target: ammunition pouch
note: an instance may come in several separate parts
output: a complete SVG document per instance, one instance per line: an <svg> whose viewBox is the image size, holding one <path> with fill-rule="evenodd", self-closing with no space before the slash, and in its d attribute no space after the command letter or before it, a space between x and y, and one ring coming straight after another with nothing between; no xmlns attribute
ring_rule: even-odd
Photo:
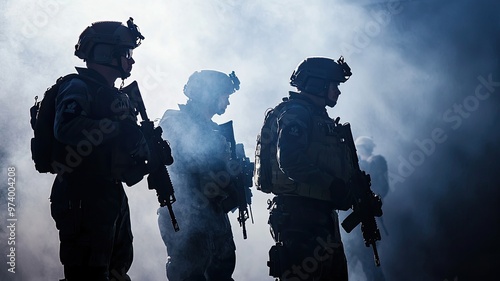
<svg viewBox="0 0 500 281"><path fill-rule="evenodd" d="M286 261L287 257L286 248L279 242L274 245L273 245L269 251L269 260L267 264L269 268L269 275L276 278L281 278L285 270L286 266Z"/></svg>
<svg viewBox="0 0 500 281"><path fill-rule="evenodd" d="M321 200L326 201L331 201L331 194L330 189L327 185L326 187L314 186L308 184L295 182L286 176L279 168L275 162L272 167L272 179L271 177L272 185L272 192L277 195L284 194L293 194L309 198Z"/></svg>
<svg viewBox="0 0 500 281"><path fill-rule="evenodd" d="M312 186L308 184L293 182L292 183L282 184L277 183L273 184L273 193L277 195L285 194L292 195L296 195L308 198L314 199L331 202L332 198L331 197L331 192L329 187Z"/></svg>
<svg viewBox="0 0 500 281"><path fill-rule="evenodd" d="M271 234L275 241L276 242L282 242L280 238L281 236L280 234L283 227L287 222L289 217L289 213L284 210L284 206L280 205L279 207L276 203L276 196L273 200L273 208L270 212L268 223L270 226L271 230Z"/></svg>
<svg viewBox="0 0 500 281"><path fill-rule="evenodd" d="M298 183L294 192L293 193L300 196L325 201L331 201L332 197L331 192L329 187L321 187Z"/></svg>

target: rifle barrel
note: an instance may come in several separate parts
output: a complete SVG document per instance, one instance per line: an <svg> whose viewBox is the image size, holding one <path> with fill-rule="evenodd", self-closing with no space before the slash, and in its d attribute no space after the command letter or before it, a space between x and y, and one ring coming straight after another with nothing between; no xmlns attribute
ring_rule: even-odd
<svg viewBox="0 0 500 281"><path fill-rule="evenodd" d="M374 240L371 244L373 251L375 264L378 268L380 265L380 260L377 248L376 243Z"/></svg>
<svg viewBox="0 0 500 281"><path fill-rule="evenodd" d="M172 224L175 232L179 231L180 229L174 213L172 208L172 204L168 203L170 204L166 204L167 208L168 208L169 214L170 215Z"/></svg>

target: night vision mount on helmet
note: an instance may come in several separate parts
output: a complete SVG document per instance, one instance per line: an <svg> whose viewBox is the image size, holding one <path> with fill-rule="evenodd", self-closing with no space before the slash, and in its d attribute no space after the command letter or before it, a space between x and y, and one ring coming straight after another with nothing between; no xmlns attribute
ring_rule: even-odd
<svg viewBox="0 0 500 281"><path fill-rule="evenodd" d="M342 56L337 61L324 57L309 57L299 64L292 74L290 80L290 85L295 87L301 91L304 91L316 95L323 95L329 86L330 82L335 82L342 83L348 80L352 74L350 67L347 64Z"/></svg>
<svg viewBox="0 0 500 281"><path fill-rule="evenodd" d="M184 87L184 94L189 98L193 100L208 101L220 95L229 95L240 89L240 81L233 70L229 75L215 70L203 70L194 72L189 78L188 81Z"/></svg>
<svg viewBox="0 0 500 281"><path fill-rule="evenodd" d="M82 32L76 45L74 54L85 61L111 66L111 63L114 58L119 58L139 46L145 38L138 29L137 25L133 23L133 18L129 18L125 27L121 22L107 21L97 22L93 23Z"/></svg>

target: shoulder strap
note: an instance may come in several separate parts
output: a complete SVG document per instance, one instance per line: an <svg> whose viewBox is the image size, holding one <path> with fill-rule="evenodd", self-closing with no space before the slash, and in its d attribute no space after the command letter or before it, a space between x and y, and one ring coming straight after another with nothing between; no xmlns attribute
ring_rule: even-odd
<svg viewBox="0 0 500 281"><path fill-rule="evenodd" d="M90 77L78 74L79 73L72 73L64 76L59 77L56 81L56 84L59 85L71 79L77 78L85 82L89 82L93 84L100 84L102 83Z"/></svg>

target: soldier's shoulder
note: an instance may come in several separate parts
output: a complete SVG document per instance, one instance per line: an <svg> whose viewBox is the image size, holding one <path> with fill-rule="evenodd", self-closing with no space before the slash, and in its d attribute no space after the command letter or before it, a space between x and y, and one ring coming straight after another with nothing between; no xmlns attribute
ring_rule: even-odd
<svg viewBox="0 0 500 281"><path fill-rule="evenodd" d="M59 78L58 82L60 85L60 91L67 89L87 89L87 85L86 81L76 74L70 74L66 76Z"/></svg>
<svg viewBox="0 0 500 281"><path fill-rule="evenodd" d="M295 114L300 115L310 115L310 110L307 104L298 100L293 99L287 102L286 103L282 108L281 113Z"/></svg>
<svg viewBox="0 0 500 281"><path fill-rule="evenodd" d="M381 155L372 155L368 160L371 166L387 166L387 162L385 158Z"/></svg>
<svg viewBox="0 0 500 281"><path fill-rule="evenodd" d="M180 110L174 109L170 109L166 110L161 119L159 123L160 126L165 128L166 127L172 128L175 127L182 127L186 128L186 126L189 126L191 122L189 115L184 112Z"/></svg>
<svg viewBox="0 0 500 281"><path fill-rule="evenodd" d="M164 113L159 123L170 122L170 120L179 118L179 117L182 113L181 114L180 110L172 109L167 109Z"/></svg>
<svg viewBox="0 0 500 281"><path fill-rule="evenodd" d="M87 104L93 100L94 98L86 82L77 75L75 74L71 74L64 77L59 78L56 84L59 85L57 91L57 100L60 102L67 100L75 100L82 105Z"/></svg>
<svg viewBox="0 0 500 281"><path fill-rule="evenodd" d="M175 109L167 109L164 113L162 117L162 119L171 118L173 118L177 117L183 113L179 110Z"/></svg>
<svg viewBox="0 0 500 281"><path fill-rule="evenodd" d="M299 123L302 127L307 127L312 116L311 112L307 106L307 105L297 102L290 101L281 111L278 115L278 122L282 124L290 124Z"/></svg>

